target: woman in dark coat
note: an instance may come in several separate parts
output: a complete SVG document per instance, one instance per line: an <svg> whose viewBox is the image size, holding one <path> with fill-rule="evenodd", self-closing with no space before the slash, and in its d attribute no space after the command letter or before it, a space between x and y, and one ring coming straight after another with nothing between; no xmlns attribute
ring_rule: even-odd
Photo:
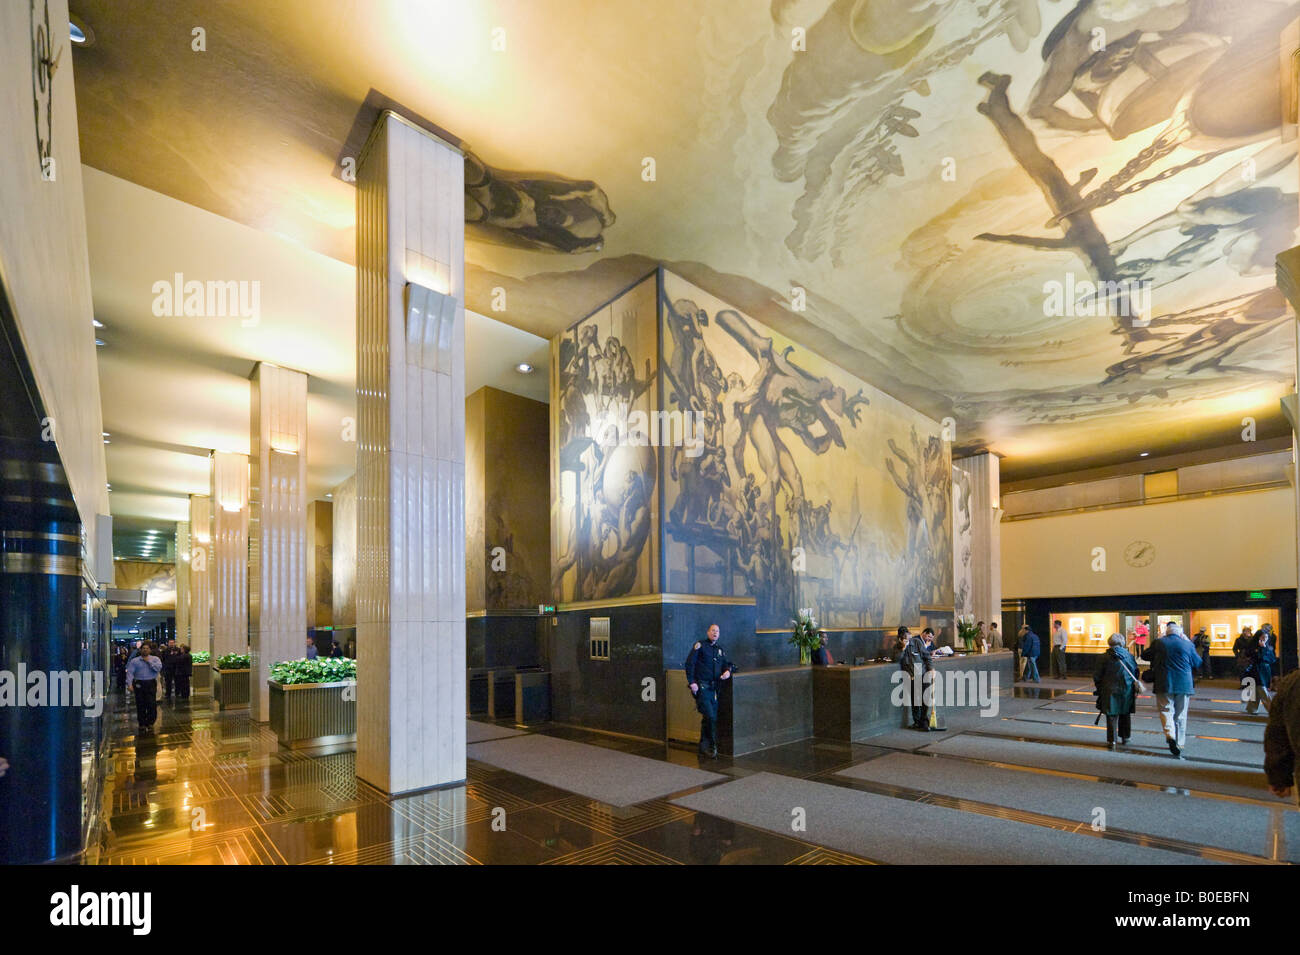
<svg viewBox="0 0 1300 955"><path fill-rule="evenodd" d="M1272 700L1271 688L1273 673L1277 663L1277 658L1272 639L1271 626L1266 624L1255 635L1253 644L1248 651L1248 663L1245 675L1254 679L1253 693L1247 703L1247 712L1252 713L1257 712L1260 700L1264 700L1267 704Z"/></svg>
<svg viewBox="0 0 1300 955"><path fill-rule="evenodd" d="M1108 749L1115 750L1117 730L1120 743L1127 744L1131 735L1131 715L1135 712L1138 684L1136 663L1132 655L1126 650L1124 636L1115 632L1109 637L1107 650L1102 656L1094 671L1097 699L1096 708L1106 716Z"/></svg>

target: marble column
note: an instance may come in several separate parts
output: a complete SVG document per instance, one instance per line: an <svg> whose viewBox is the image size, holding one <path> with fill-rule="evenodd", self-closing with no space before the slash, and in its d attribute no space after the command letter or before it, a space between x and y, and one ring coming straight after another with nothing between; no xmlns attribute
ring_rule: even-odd
<svg viewBox="0 0 1300 955"><path fill-rule="evenodd" d="M302 658L305 652L306 622L306 537L307 375L260 361L251 375L249 521L249 638L251 659L250 714L254 721L266 722L270 719L267 681L272 663Z"/></svg>
<svg viewBox="0 0 1300 955"><path fill-rule="evenodd" d="M212 560L209 566L212 597L212 634L211 649L214 659L227 653L248 653L248 509L249 477L248 456L240 453L214 451L211 457Z"/></svg>
<svg viewBox="0 0 1300 955"><path fill-rule="evenodd" d="M1000 521L1002 514L1000 506L1000 461L994 453L984 452L975 455L954 459L953 465L969 473L971 488L971 593L970 608L977 620L996 623L1002 631L1001 613Z"/></svg>
<svg viewBox="0 0 1300 955"><path fill-rule="evenodd" d="M358 776L387 793L407 792L462 781L465 771L464 294L464 162L460 150L387 111L381 116L364 149L357 179L358 425L357 518Z"/></svg>
<svg viewBox="0 0 1300 955"><path fill-rule="evenodd" d="M210 498L205 495L191 495L189 502L190 520L188 524L190 541L189 556L189 630L192 650L211 652L211 517Z"/></svg>
<svg viewBox="0 0 1300 955"><path fill-rule="evenodd" d="M192 645L190 638L190 579L191 543L190 526L188 521L177 521L176 526L175 551L176 585L176 639L178 645Z"/></svg>

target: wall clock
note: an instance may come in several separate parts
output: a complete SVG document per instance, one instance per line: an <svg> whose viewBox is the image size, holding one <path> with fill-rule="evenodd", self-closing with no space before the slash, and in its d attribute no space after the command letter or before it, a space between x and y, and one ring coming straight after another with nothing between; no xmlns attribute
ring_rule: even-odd
<svg viewBox="0 0 1300 955"><path fill-rule="evenodd" d="M59 57L53 52L54 41L50 25L49 0L30 0L30 14L33 96L33 103L39 163L44 173L47 160L52 157L52 124L53 78L58 67Z"/></svg>
<svg viewBox="0 0 1300 955"><path fill-rule="evenodd" d="M1154 545L1146 541L1137 540L1129 544L1124 550L1124 558L1131 567L1144 567L1148 565L1154 560L1155 554Z"/></svg>

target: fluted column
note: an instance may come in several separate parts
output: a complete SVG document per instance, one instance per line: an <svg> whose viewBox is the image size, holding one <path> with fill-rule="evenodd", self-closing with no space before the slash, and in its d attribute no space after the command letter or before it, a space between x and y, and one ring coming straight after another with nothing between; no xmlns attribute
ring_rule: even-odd
<svg viewBox="0 0 1300 955"><path fill-rule="evenodd" d="M998 623L1001 630L1000 499L1000 462L996 455L986 452L967 457L955 459L952 464L969 473L971 488L971 596L970 607L977 620Z"/></svg>
<svg viewBox="0 0 1300 955"><path fill-rule="evenodd" d="M459 150L388 112L380 119L362 155L357 184L358 371L357 573L358 713L357 775L386 792L397 794L465 779L464 288L463 156Z"/></svg>
<svg viewBox="0 0 1300 955"><path fill-rule="evenodd" d="M210 566L212 597L212 653L215 658L228 653L246 653L248 649L248 496L249 480L248 455L220 451L212 453L212 560Z"/></svg>
<svg viewBox="0 0 1300 955"><path fill-rule="evenodd" d="M176 526L175 552L176 584L176 638L178 645L192 645L190 637L190 605L191 543L189 526L189 521L177 521Z"/></svg>
<svg viewBox="0 0 1300 955"><path fill-rule="evenodd" d="M307 375L260 361L252 373L250 420L249 571L249 635L252 666L250 689L250 716L261 723L269 720L269 691L266 683L272 663L301 658L305 652L306 608L306 536Z"/></svg>
<svg viewBox="0 0 1300 955"><path fill-rule="evenodd" d="M211 517L210 498L205 495L191 495L189 503L190 519L188 523L190 543L189 550L189 628L191 650L211 652Z"/></svg>

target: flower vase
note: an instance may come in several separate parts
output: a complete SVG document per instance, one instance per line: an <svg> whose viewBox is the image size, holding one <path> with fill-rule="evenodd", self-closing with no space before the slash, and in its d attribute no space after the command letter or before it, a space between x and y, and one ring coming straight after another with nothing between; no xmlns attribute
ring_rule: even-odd
<svg viewBox="0 0 1300 955"><path fill-rule="evenodd" d="M811 649L805 646L800 646L800 665L809 665L811 662Z"/></svg>

